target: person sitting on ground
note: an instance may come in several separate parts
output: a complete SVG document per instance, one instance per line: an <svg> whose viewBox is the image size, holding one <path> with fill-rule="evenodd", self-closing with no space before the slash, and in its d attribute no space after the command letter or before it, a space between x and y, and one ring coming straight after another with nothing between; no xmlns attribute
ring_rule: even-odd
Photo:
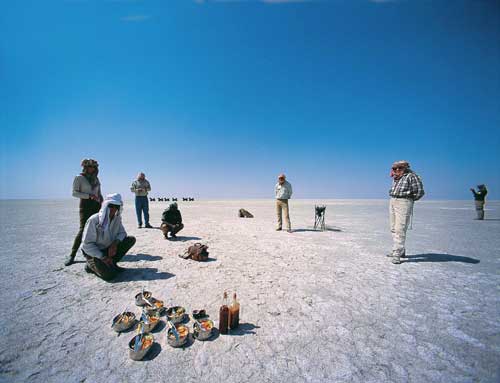
<svg viewBox="0 0 500 383"><path fill-rule="evenodd" d="M81 250L86 259L87 263L85 267L85 271L96 274L99 277L107 281L113 279L118 273L125 270L117 265L117 264L136 242L135 237L127 235L122 223L120 212L123 202L120 194L109 194L105 199L99 212L91 216L86 223L83 235Z"/></svg>
<svg viewBox="0 0 500 383"><path fill-rule="evenodd" d="M476 220L484 220L484 212L485 198L488 192L485 185L483 184L476 186L478 187L478 191L476 192L473 187L470 189L473 194L475 201L475 205L477 216Z"/></svg>
<svg viewBox="0 0 500 383"><path fill-rule="evenodd" d="M177 203L173 203L162 213L162 220L161 229L164 235L165 239L169 239L168 235L170 232L170 238L176 238L176 234L185 227L182 223L182 217L178 207Z"/></svg>

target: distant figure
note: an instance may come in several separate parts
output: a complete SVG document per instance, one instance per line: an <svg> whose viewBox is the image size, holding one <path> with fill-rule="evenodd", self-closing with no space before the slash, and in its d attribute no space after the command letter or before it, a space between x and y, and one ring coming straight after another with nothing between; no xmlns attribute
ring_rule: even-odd
<svg viewBox="0 0 500 383"><path fill-rule="evenodd" d="M390 175L393 179L392 186L389 193L391 198L390 201L390 221L393 244L392 253L387 255L392 258L392 264L401 264L400 258L406 257L405 248L406 233L413 214L414 201L421 199L424 194L423 184L420 177L410 169L410 164L406 161L398 161L393 163Z"/></svg>
<svg viewBox="0 0 500 383"><path fill-rule="evenodd" d="M74 178L73 185L72 196L80 199L79 204L79 215L80 221L79 230L75 238L71 252L66 258L64 264L68 266L74 263L75 256L80 246L85 225L88 218L99 211L103 198L101 192L101 186L98 177L98 162L93 159L85 159L81 161L82 172Z"/></svg>
<svg viewBox="0 0 500 383"><path fill-rule="evenodd" d="M142 213L144 213L145 228L152 228L149 222L149 204L147 195L151 188L149 181L146 181L145 174L141 172L138 175L136 180L132 184L130 189L135 195L135 204L136 212L138 223L138 227L142 229Z"/></svg>
<svg viewBox="0 0 500 383"><path fill-rule="evenodd" d="M158 201L161 202L163 202L164 199L160 197L158 197Z"/></svg>
<svg viewBox="0 0 500 383"><path fill-rule="evenodd" d="M178 207L177 203L171 203L167 209L165 209L162 215L162 223L160 227L164 235L165 239L175 239L178 232L184 228L184 226L182 223L182 217ZM168 235L170 232L170 238Z"/></svg>
<svg viewBox="0 0 500 383"><path fill-rule="evenodd" d="M99 212L91 216L86 223L83 235L82 251L87 261L85 269L88 273L93 273L104 280L112 280L122 269L117 264L136 242L135 237L128 236L122 224L120 212L122 205L122 199L120 194L109 194L103 203Z"/></svg>
<svg viewBox="0 0 500 383"><path fill-rule="evenodd" d="M239 209L238 217L239 216L241 218L254 218L254 216L248 211L244 209Z"/></svg>
<svg viewBox="0 0 500 383"><path fill-rule="evenodd" d="M289 206L288 201L292 195L292 187L290 183L286 181L286 177L283 173L278 176L278 182L275 186L276 207L277 213L278 222L277 231L282 231L282 212L284 212L287 227L287 231L291 234L291 224L289 214Z"/></svg>
<svg viewBox="0 0 500 383"><path fill-rule="evenodd" d="M485 198L488 192L485 185L483 184L482 184L477 186L478 190L477 192L472 188L470 189L473 194L475 201L475 207L477 214L477 220L484 220L484 212Z"/></svg>
<svg viewBox="0 0 500 383"><path fill-rule="evenodd" d="M178 200L178 198L172 198L172 202L177 202Z"/></svg>
<svg viewBox="0 0 500 383"><path fill-rule="evenodd" d="M190 196L189 201L195 201L195 200L192 196L191 198Z"/></svg>
<svg viewBox="0 0 500 383"><path fill-rule="evenodd" d="M151 202L155 202L156 201L155 198L150 197L149 200Z"/></svg>
<svg viewBox="0 0 500 383"><path fill-rule="evenodd" d="M183 197L182 200L184 201L188 201L188 198Z"/></svg>
<svg viewBox="0 0 500 383"><path fill-rule="evenodd" d="M167 202L170 202L170 198L165 198L166 203Z"/></svg>

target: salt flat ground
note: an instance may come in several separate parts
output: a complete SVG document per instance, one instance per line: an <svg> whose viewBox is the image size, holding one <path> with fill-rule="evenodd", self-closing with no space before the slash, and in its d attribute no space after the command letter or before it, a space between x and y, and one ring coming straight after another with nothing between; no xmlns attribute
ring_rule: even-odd
<svg viewBox="0 0 500 383"><path fill-rule="evenodd" d="M499 302L500 202L488 202L485 222L474 221L473 201L424 201L417 203L408 242L409 260L396 267L385 255L390 248L387 201L290 201L294 233L276 232L273 200L180 202L186 228L177 242L165 241L158 229L137 229L132 201L127 203L123 214L126 229L138 242L121 265L129 269L110 284L84 272L83 262L65 268L61 266L78 228L77 200L59 201L1 201L0 313L0 382L144 382L148 381L223 382L498 382L500 378L500 307ZM132 297L144 287L169 305L183 305L189 310L204 308L216 320L223 291L238 292L242 304L240 329L206 342L193 341L185 349L174 349L165 344L165 329L154 333L157 343L145 362L133 362L128 358L127 345L134 333L115 334L110 328L112 318L127 306L139 314ZM182 260L176 256L195 241L208 244L212 261L203 263ZM314 202L325 202L328 232L312 232ZM164 203L151 203L152 224L158 227ZM238 219L237 210L242 206L255 214L255 219Z"/></svg>

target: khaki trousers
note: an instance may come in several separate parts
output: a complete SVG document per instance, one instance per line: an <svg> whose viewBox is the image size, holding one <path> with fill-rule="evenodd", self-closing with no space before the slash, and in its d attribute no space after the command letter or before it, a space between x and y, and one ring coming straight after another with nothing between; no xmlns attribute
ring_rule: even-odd
<svg viewBox="0 0 500 383"><path fill-rule="evenodd" d="M291 230L291 224L289 214L289 209L288 200L286 199L277 199L276 202L276 209L278 221L278 228L281 229L282 227L282 212L284 212L285 219L287 227L287 230Z"/></svg>
<svg viewBox="0 0 500 383"><path fill-rule="evenodd" d="M477 201L476 199L475 203L475 207L477 215L477 219L479 220L483 220L484 218L484 209L485 201Z"/></svg>
<svg viewBox="0 0 500 383"><path fill-rule="evenodd" d="M392 253L394 257L399 257L405 253L405 246L406 234L413 211L414 200L402 198L390 198L390 224L393 241Z"/></svg>

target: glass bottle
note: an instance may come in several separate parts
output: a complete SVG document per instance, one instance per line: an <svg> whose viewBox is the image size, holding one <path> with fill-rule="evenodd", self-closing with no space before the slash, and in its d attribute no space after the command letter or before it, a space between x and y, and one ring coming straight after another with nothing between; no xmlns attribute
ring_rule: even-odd
<svg viewBox="0 0 500 383"><path fill-rule="evenodd" d="M240 303L238 302L236 293L234 293L233 296L233 300L230 306L229 307L229 325L230 329L235 329L238 327L239 323L239 319Z"/></svg>
<svg viewBox="0 0 500 383"><path fill-rule="evenodd" d="M229 312L228 301L227 292L224 292L223 302L221 308L220 306L219 315L219 330L220 334L227 334L228 332L229 318Z"/></svg>

